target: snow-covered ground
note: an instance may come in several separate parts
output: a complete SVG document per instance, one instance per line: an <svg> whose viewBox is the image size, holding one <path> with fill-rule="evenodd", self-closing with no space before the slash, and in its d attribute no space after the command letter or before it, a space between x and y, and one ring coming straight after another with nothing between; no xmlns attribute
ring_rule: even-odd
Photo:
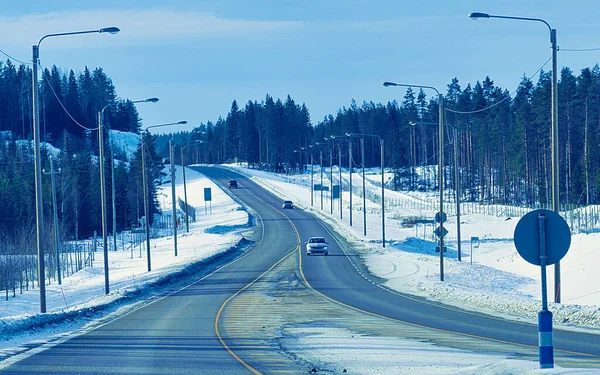
<svg viewBox="0 0 600 375"><path fill-rule="evenodd" d="M439 282L438 255L431 235L432 227L406 228L400 225L405 218L432 217L434 213L423 208L430 206L431 195L408 194L386 190L386 196L397 200L402 208L388 208L386 216L386 237L390 246L382 249L380 238L381 223L377 198L381 176L372 176L366 184L369 191L367 203L367 236L363 236L362 197L353 194L353 226L349 227L349 192L344 191L343 220L339 219L339 206L335 205L333 215L329 214L330 204L326 193L320 210L320 193L314 192L314 207L310 208L310 175L289 177L231 166L253 177L255 181L283 196L293 199L296 205L310 210L333 225L338 231L365 251L364 260L373 273L388 280L386 286L400 291L422 295L448 303L520 319L534 320L539 307L539 270L521 260L512 243L512 233L518 218L509 220L481 214L462 216L463 239L478 235L482 240L474 250L473 265L469 255L470 243L463 243L463 262L456 262L456 241L450 241L445 266L446 282ZM39 344L64 337L86 325L89 311L113 304L122 310L128 307L121 297L130 291L150 289L153 282L166 278L190 264L226 250L238 242L248 218L247 213L218 187L199 173L186 169L188 202L199 211L199 221L191 224L189 235L180 226L178 240L178 257L174 257L172 236L152 239L152 272L146 272L147 262L144 251L136 250L132 259L130 250L109 251L111 294L105 297L102 251L97 252L94 267L85 269L65 279L62 286L54 285L47 286L49 314L36 315L39 305L37 289L0 302L0 334L4 340L0 346L0 357L19 352L18 345L34 341ZM282 345L288 354L307 362L362 374L500 374L583 373L587 371L570 369L539 370L537 362L508 360L505 354L481 355L437 346L430 343L394 337L371 337L342 328L318 327L285 327ZM563 262L563 300L582 304L551 305L556 321L581 327L598 327L600 295L596 290L600 276L593 274L594 265L600 260L598 234L574 236L570 252ZM43 321L55 322L68 319L70 323L18 335L19 331ZM168 183L160 188L159 200L165 211L171 210L171 189ZM203 187L212 187L212 215L204 215ZM176 195L183 198L181 169L177 168ZM359 174L353 176L354 188L363 186ZM448 229L452 232L454 218L449 215ZM343 185L347 183L350 175L342 173ZM315 184L321 177L315 173ZM323 184L328 184L327 173Z"/></svg>

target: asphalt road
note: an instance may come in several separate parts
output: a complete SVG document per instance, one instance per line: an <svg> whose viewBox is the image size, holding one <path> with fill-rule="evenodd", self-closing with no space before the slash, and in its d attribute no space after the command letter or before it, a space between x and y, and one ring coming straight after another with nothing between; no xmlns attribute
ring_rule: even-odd
<svg viewBox="0 0 600 375"><path fill-rule="evenodd" d="M310 236L323 236L329 239L329 256L307 256L302 250L300 262L303 277L314 290L339 303L393 320L435 328L446 334L453 333L536 347L537 329L533 325L514 322L453 308L385 290L363 277L351 262L354 256L346 256L341 246L348 247L341 238L339 244L333 235L311 215L300 210L281 210L281 200L237 173L214 167L199 167L199 171L225 186L231 176L238 180L239 188L230 190L232 195L253 209L262 220L262 239L238 259L209 274L186 288L158 300L94 330L67 340L46 350L29 355L0 370L0 374L198 374L299 373L305 371L301 367L293 368L288 358L279 360L272 348L258 342L238 341L224 330L219 319L227 303L241 291L292 252ZM588 355L591 362L600 363L600 341L598 335L555 330L555 345L557 349L572 351L578 357ZM265 358L262 362L245 363L243 358Z"/></svg>
<svg viewBox="0 0 600 375"><path fill-rule="evenodd" d="M348 246L341 238L337 241L329 230L311 215L301 210L283 210L293 223L303 245L311 236L323 236L329 240L329 256L313 255L307 256L303 247L301 264L305 279L315 290L336 301L371 313L409 323L437 329L443 331L509 343L537 347L537 325L522 323L464 310L390 291L365 278L358 272L351 260L356 257L343 252L342 246ZM590 360L600 365L600 335L588 333L559 330L554 329L554 349L569 352L576 356L591 356ZM244 201L244 194L240 192L245 188L253 191L254 195L267 204L281 210L282 199L277 197L254 184L253 182L234 172L228 172L226 178L233 176L237 179L241 189L232 191ZM207 169L201 169L204 174L212 175Z"/></svg>

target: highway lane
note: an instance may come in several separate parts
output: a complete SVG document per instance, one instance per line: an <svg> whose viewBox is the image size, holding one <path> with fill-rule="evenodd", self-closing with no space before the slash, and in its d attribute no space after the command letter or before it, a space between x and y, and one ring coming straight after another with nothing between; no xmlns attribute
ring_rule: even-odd
<svg viewBox="0 0 600 375"><path fill-rule="evenodd" d="M409 323L470 336L479 337L504 342L537 347L537 326L531 324L508 320L428 301L424 299L391 291L376 285L359 274L350 259L358 256L345 254L341 247L350 248L344 239L334 234L311 215L301 210L282 210L291 220L300 236L302 244L311 236L323 236L329 239L329 256L312 255L307 257L303 246L301 265L305 279L315 290L334 300L356 308L386 317ZM591 360L600 364L600 336L596 334L561 330L555 330L554 335L555 349L572 352L574 356L592 356ZM280 209L282 200L254 184L252 181L234 172L229 172L228 178L235 175L241 187L252 188L253 193L266 203ZM208 169L200 169L201 172L209 174ZM232 193L237 194L237 190L233 189Z"/></svg>
<svg viewBox="0 0 600 375"><path fill-rule="evenodd" d="M220 323L216 320L225 302L279 261L297 248L297 239L288 220L269 207L262 207L250 192L238 189L236 195L253 207L263 220L259 222L264 230L262 240L252 247L239 259L185 288L145 306L94 330L69 339L59 344L38 352L34 351L8 361L13 364L0 363L0 374L208 374L228 375L253 373L253 367L240 362L231 353L247 358L247 352L264 351L264 358L272 354L272 348L246 342L238 345L232 338L222 335L220 340L214 329ZM270 357L270 363L255 365L265 373L269 373L269 366L288 369L290 374L299 373L305 369L297 368L286 358L279 359Z"/></svg>

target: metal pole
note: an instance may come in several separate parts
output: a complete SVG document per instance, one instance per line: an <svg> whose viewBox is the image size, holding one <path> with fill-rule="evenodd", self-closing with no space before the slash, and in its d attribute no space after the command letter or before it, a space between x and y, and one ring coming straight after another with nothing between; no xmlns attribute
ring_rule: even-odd
<svg viewBox="0 0 600 375"><path fill-rule="evenodd" d="M322 211L323 209L323 165L322 150L320 150L320 207Z"/></svg>
<svg viewBox="0 0 600 375"><path fill-rule="evenodd" d="M111 170L112 204L112 209L113 231L113 250L117 252L117 232L116 209L116 195L115 180L115 176L114 149L114 145L113 138L111 135L110 139L111 151Z"/></svg>
<svg viewBox="0 0 600 375"><path fill-rule="evenodd" d="M99 138L99 159L100 181L101 203L101 219L103 242L104 265L105 281L105 294L109 294L109 277L108 254L107 230L106 203L105 175L104 170L104 137L100 111L98 114L98 120L99 128L98 126Z"/></svg>
<svg viewBox="0 0 600 375"><path fill-rule="evenodd" d="M362 172L363 182L362 180L363 188L363 223L364 231L363 235L366 236L367 234L367 223L366 196L365 175L365 158L364 141L364 137L361 137L360 140L361 145L362 163Z"/></svg>
<svg viewBox="0 0 600 375"><path fill-rule="evenodd" d="M51 177L51 182L53 198L53 209L55 240L55 244L57 260L57 270L58 284L60 285L62 284L60 262L60 256L59 237L58 222L56 193L54 172L53 163L53 159L54 158L50 157L50 165L51 169L50 173Z"/></svg>
<svg viewBox="0 0 600 375"><path fill-rule="evenodd" d="M439 251L440 249L440 280L444 282L444 269L443 265L444 259L444 227L443 218L444 214L443 205L443 191L444 175L443 171L444 161L444 138L443 117L444 113L443 104L443 96L439 93L439 106L439 118L438 157L439 161L438 168L438 184L440 204L439 210L440 222Z"/></svg>
<svg viewBox="0 0 600 375"><path fill-rule="evenodd" d="M169 141L170 156L171 178L172 202L172 209L173 231L174 251L174 255L177 256L177 212L176 203L175 180L174 155L173 142L172 137Z"/></svg>
<svg viewBox="0 0 600 375"><path fill-rule="evenodd" d="M341 147L338 143L338 153L339 159L338 157L339 175L339 192L340 194L339 199L340 219L341 220L343 219L343 215L342 211L343 205L343 199L342 178L342 173L341 164L342 158Z"/></svg>
<svg viewBox="0 0 600 375"><path fill-rule="evenodd" d="M40 115L39 108L38 79L38 72L39 46L35 44L32 48L33 61L32 62L32 98L34 138L35 180L36 212L36 240L38 255L38 279L40 298L40 313L46 313L46 308L45 271L44 249L43 238L44 240L43 214L42 177L40 141L39 116Z"/></svg>
<svg viewBox="0 0 600 375"><path fill-rule="evenodd" d="M183 152L184 146L180 146L181 154L181 161L183 177L184 191L185 214L186 220L186 233L189 233L189 223L188 206L187 197L186 178L185 167L184 158L184 154Z"/></svg>
<svg viewBox="0 0 600 375"><path fill-rule="evenodd" d="M551 29L552 69L552 130L551 134L552 142L551 152L552 156L552 201L553 211L559 214L560 209L559 192L559 165L558 130L558 104L557 81L558 77L557 64L557 42L556 29ZM561 281L560 262L556 262L554 266L554 279L555 277L554 287L555 303L561 303Z"/></svg>
<svg viewBox="0 0 600 375"><path fill-rule="evenodd" d="M385 235L385 187L384 182L385 184L384 173L384 141L381 137L380 142L381 148L380 153L381 151L381 186L382 184L381 193L381 201L382 223L382 245L385 249L385 242L386 244Z"/></svg>
<svg viewBox="0 0 600 375"><path fill-rule="evenodd" d="M310 163L311 161L311 184L310 188L311 196L311 206L314 206L314 194L313 190L314 184L314 167L313 160L313 156L311 153Z"/></svg>
<svg viewBox="0 0 600 375"><path fill-rule="evenodd" d="M148 196L148 190L146 174L145 159L145 143L142 139L142 167L143 189L144 199L145 231L146 237L147 259L147 267L149 273L151 270L151 255L150 250L149 219Z"/></svg>
<svg viewBox="0 0 600 375"><path fill-rule="evenodd" d="M349 146L349 192L350 190L349 201L350 208L349 215L349 226L352 227L353 221L352 222L353 214L353 208L352 204L353 200L353 192L352 171L352 145L351 140L348 140Z"/></svg>
<svg viewBox="0 0 600 375"><path fill-rule="evenodd" d="M454 169L455 191L456 212L457 218L457 243L458 261L462 261L461 246L461 234L460 211L460 185L458 165L458 130L454 127Z"/></svg>
<svg viewBox="0 0 600 375"><path fill-rule="evenodd" d="M330 199L330 214L333 214L333 155L332 150L333 152L333 145L330 151L330 193L329 191Z"/></svg>
<svg viewBox="0 0 600 375"><path fill-rule="evenodd" d="M541 270L542 304L542 310L538 314L538 336L539 358L540 368L554 368L553 340L552 323L552 313L548 310L547 301L547 281L546 270L547 260L546 237L546 216L542 214L538 215L539 237L540 262Z"/></svg>

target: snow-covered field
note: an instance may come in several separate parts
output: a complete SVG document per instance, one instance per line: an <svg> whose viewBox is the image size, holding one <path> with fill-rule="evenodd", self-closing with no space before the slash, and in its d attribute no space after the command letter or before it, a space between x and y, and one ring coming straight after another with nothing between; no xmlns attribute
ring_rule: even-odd
<svg viewBox="0 0 600 375"><path fill-rule="evenodd" d="M363 259L372 273L387 280L386 287L467 308L534 322L540 306L539 268L524 262L517 254L512 241L512 234L518 219L479 214L461 216L463 239L463 262L456 261L456 241L449 240L445 268L445 282L439 282L439 254L435 254L435 242L431 235L432 227L404 227L400 224L407 218L422 217L431 218L435 212L425 209L432 196L425 193L403 193L386 190L386 195L401 203L403 208L386 208L386 249L381 246L381 223L378 199L381 175L371 175L367 182L367 236L363 236L362 196L353 195L353 227L349 226L349 191L343 191L343 219L339 220L339 205L334 205L332 215L330 201L325 193L322 211L320 192L315 192L312 209L309 188L311 175L283 176L232 166L283 197L292 199L296 205L311 211L329 223L364 253ZM5 340L0 345L0 357L19 351L15 347L33 340L42 344L61 331L63 336L84 326L88 320L74 317L83 311L113 304L127 306L120 298L130 291L149 289L153 282L166 278L190 264L227 250L238 242L248 221L248 214L218 187L199 173L186 169L188 202L199 211L199 221L190 225L190 234L186 234L184 225L179 228L178 257L173 256L173 237L152 239L152 272L146 272L147 262L145 252L136 248L132 259L130 250L109 252L111 294L105 297L102 251L97 252L94 267L85 269L65 279L62 286L47 286L49 315L35 315L39 308L37 289L0 302L0 333ZM369 374L495 374L582 373L586 371L570 369L539 370L536 362L509 360L503 355L480 355L437 346L429 343L393 337L371 337L339 328L323 327L287 327L282 342L286 352L310 363L327 363L329 368L351 367L353 373ZM600 238L598 234L574 235L570 252L563 261L563 305L550 304L557 323L579 329L600 328L600 275L593 272L600 259ZM19 331L42 321L57 321L69 319L70 323L20 335ZM160 189L159 200L165 212L171 209L171 189L168 183ZM203 187L211 187L213 192L212 215L204 215ZM177 167L176 194L183 198L181 169ZM470 257L470 236L481 238ZM451 214L446 227L452 232L457 222ZM361 175L355 174L352 179L355 187L362 187ZM342 173L343 185L347 183L350 175ZM320 183L320 175L315 173L315 183ZM324 184L328 185L328 174L324 174Z"/></svg>

